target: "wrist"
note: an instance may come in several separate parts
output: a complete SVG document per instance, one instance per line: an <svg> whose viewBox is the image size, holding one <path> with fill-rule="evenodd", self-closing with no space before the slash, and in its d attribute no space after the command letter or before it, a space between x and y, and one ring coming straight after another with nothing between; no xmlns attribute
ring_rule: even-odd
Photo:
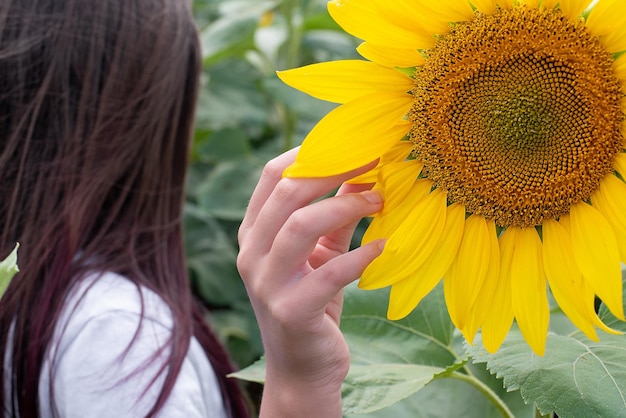
<svg viewBox="0 0 626 418"><path fill-rule="evenodd" d="M264 387L261 405L260 418L267 418L280 416L282 418L305 418L312 417L338 418L342 417L341 384L332 383L322 384L320 382L310 383L300 380L296 381L268 375Z"/></svg>

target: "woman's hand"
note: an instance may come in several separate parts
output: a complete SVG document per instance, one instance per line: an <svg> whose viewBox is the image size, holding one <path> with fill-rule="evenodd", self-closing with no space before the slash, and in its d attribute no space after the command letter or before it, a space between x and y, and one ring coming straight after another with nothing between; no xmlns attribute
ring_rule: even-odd
<svg viewBox="0 0 626 418"><path fill-rule="evenodd" d="M349 245L354 229L361 218L382 210L382 198L377 192L368 190L367 186L342 184L347 180L372 168L374 163L351 172L328 178L306 179L281 178L283 170L294 161L297 148L269 161L254 192L239 232L240 253L238 259L238 267L244 281L260 327L267 361L266 381L261 409L261 417L341 417L341 385L349 369L349 350L339 327L343 298L342 288L360 276L365 267L382 252L382 241L376 241L348 253ZM335 197L314 201L340 186L339 191Z"/></svg>

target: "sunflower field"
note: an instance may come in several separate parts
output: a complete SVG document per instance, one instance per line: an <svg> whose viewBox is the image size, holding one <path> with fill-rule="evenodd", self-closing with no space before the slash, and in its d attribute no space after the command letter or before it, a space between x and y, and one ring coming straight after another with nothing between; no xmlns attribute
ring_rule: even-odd
<svg viewBox="0 0 626 418"><path fill-rule="evenodd" d="M347 171L380 157L378 175L383 188L400 183L394 177L408 171L411 184L401 186L444 208L433 212L433 222L389 230L383 217L363 220L352 243L358 247L365 235L396 234L405 247L408 233L419 237L408 243L426 252L396 250L403 263L381 262L346 292L341 326L351 349L352 364L344 389L344 417L479 417L626 417L626 343L620 263L625 257L626 232L623 161L625 61L620 54L626 47L626 4L619 0L335 0L209 0L194 0L194 10L202 39L204 65L185 212L186 246L193 289L211 309L209 321L242 371L235 374L257 404L264 373L262 345L250 304L236 269L237 229L262 168L269 159L308 140L299 162L291 168L293 175L331 175L333 170ZM382 110L361 126L322 123L368 102L384 103L382 97L403 105L392 111ZM476 161L494 163L471 173L489 172L489 184L466 174L470 164L453 160L466 149L481 151ZM536 178L554 167L550 180L570 171L576 178L562 187L561 178L535 193ZM477 266L483 246L510 272L491 274L492 258ZM495 47L502 34L516 40L505 54ZM528 189L488 194L499 187L504 190L519 179ZM454 142L456 130L470 130L465 143ZM450 111L456 125L449 125L442 108ZM322 62L326 67L287 71ZM495 131L488 143L474 139ZM462 227L447 224L453 213ZM497 90L499 102L492 100L488 88ZM498 288L504 279L511 281L511 289ZM367 129L376 134L368 148ZM484 280L472 278L482 267ZM562 124L550 131L547 121ZM399 202L394 213L403 214L403 206ZM388 118L392 126L376 127ZM471 304L461 302L472 293ZM497 23L503 30L488 29Z"/></svg>

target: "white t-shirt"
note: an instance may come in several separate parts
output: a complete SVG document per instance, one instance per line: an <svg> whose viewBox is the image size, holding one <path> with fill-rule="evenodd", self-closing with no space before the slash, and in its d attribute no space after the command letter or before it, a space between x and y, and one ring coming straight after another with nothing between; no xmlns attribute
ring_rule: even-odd
<svg viewBox="0 0 626 418"><path fill-rule="evenodd" d="M55 337L49 354L45 361L39 385L42 417L51 417L50 404L49 370L53 364L53 396L59 415L64 418L107 417L118 418L143 417L153 405L162 386L164 374L152 385L148 386L167 357L169 350L165 350L154 362L147 363L169 337L173 321L168 307L161 298L143 287L144 316L140 332L136 334L141 315L140 291L132 282L116 274L107 274L85 278L69 296L55 330ZM174 388L159 416L187 418L226 417L218 382L210 362L196 339L192 339ZM130 350L124 355L126 349L134 337Z"/></svg>

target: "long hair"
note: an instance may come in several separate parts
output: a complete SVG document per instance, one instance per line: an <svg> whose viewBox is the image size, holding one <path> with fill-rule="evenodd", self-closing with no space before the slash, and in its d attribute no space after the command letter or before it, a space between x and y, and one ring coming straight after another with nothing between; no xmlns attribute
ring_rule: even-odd
<svg viewBox="0 0 626 418"><path fill-rule="evenodd" d="M19 263L21 270L10 285L0 303L0 376L0 397L1 412L24 418L39 416L38 389L42 367L62 306L73 284L89 271L115 272L157 293L171 309L174 324L168 346L171 354L161 370L166 379L149 415L153 415L164 405L178 375L192 335L198 336L220 379L227 409L232 417L246 415L236 387L222 376L228 371L228 361L192 302L182 248L181 216L189 145L192 130L201 60L196 30L186 0L0 0L0 256L6 256L16 242L20 243Z"/></svg>

